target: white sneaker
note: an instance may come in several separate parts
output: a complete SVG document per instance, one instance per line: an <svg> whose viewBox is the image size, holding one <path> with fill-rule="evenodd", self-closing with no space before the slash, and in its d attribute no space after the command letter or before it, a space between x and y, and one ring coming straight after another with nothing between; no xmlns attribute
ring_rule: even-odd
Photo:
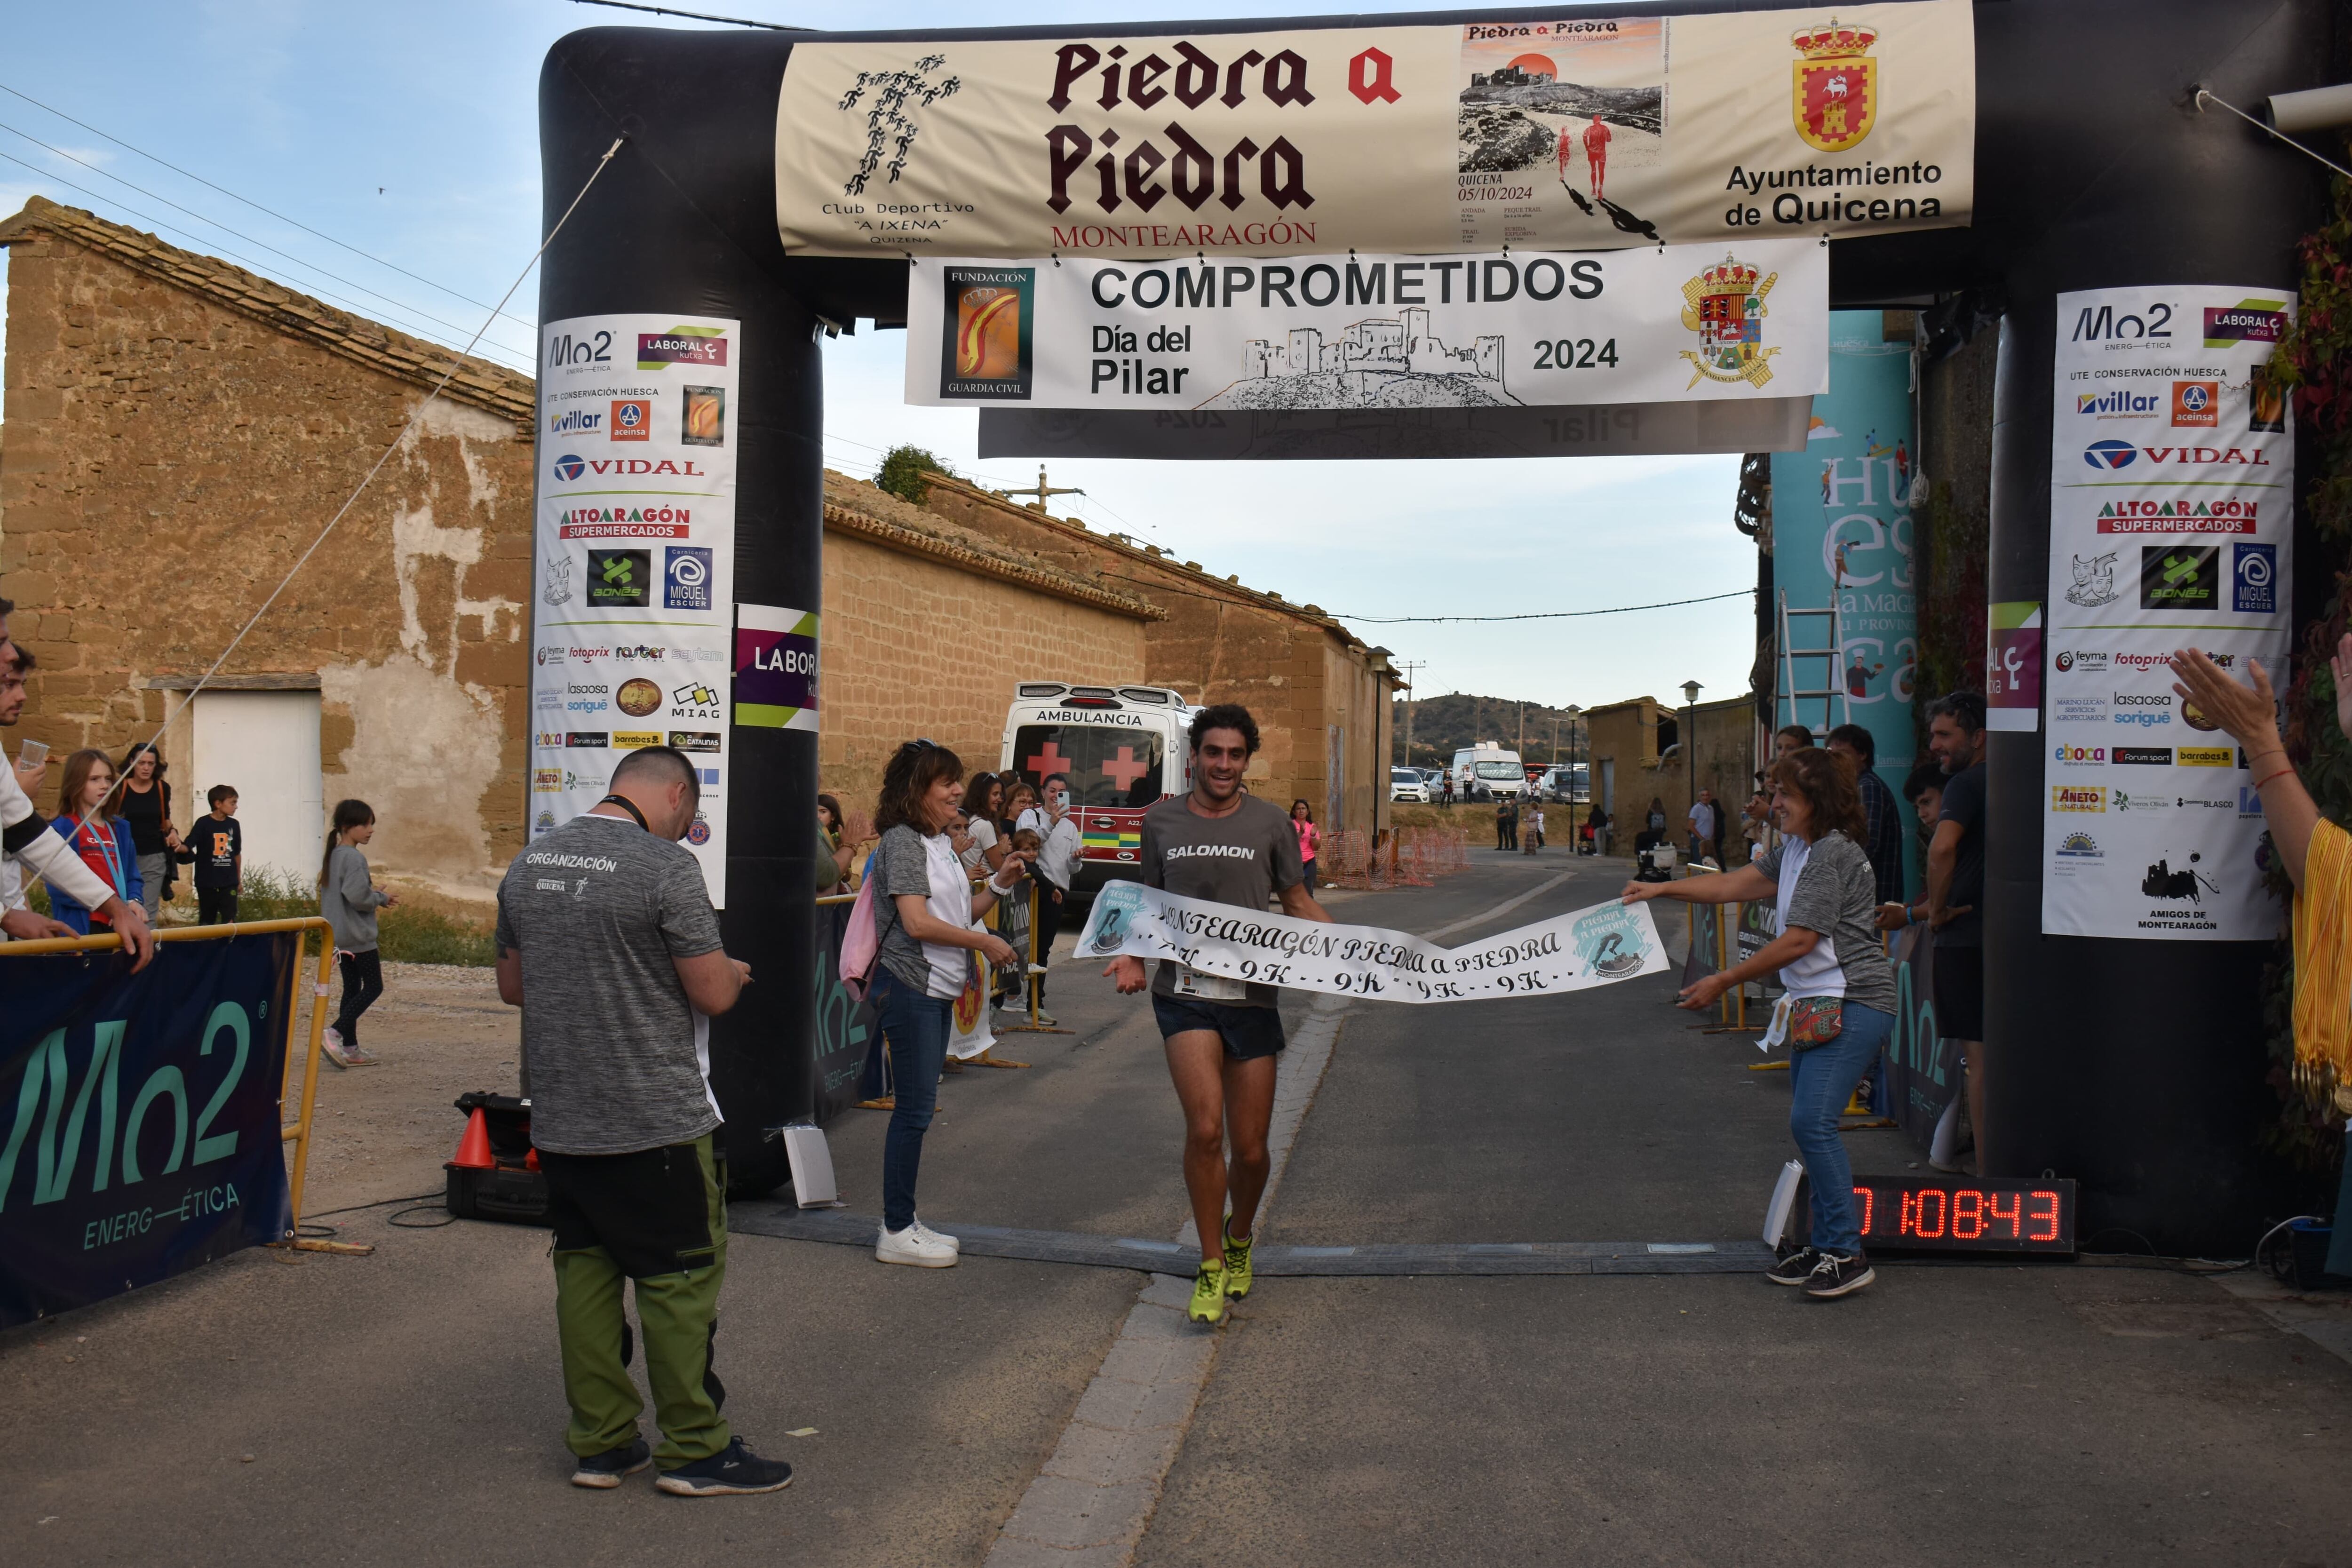
<svg viewBox="0 0 2352 1568"><path fill-rule="evenodd" d="M893 1232L885 1227L878 1228L875 1255L878 1262L925 1268L947 1268L955 1266L960 1259L957 1250L941 1240L923 1235L919 1226L911 1225L904 1230Z"/></svg>
<svg viewBox="0 0 2352 1568"><path fill-rule="evenodd" d="M339 1068L348 1068L353 1065L352 1054L345 1048L340 1031L331 1025L324 1029L321 1038L321 1048L326 1057Z"/></svg>
<svg viewBox="0 0 2352 1568"><path fill-rule="evenodd" d="M960 1238L934 1231L921 1221L918 1215L910 1228L923 1239L942 1245L960 1255Z"/></svg>

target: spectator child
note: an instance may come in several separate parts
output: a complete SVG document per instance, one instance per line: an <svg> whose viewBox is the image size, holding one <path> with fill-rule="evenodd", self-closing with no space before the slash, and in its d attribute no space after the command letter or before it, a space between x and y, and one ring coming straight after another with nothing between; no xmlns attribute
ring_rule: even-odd
<svg viewBox="0 0 2352 1568"><path fill-rule="evenodd" d="M362 1049L355 1036L358 1019L383 991L375 910L395 906L397 896L373 887L362 847L373 838L376 817L366 802L346 798L336 805L331 818L332 830L320 871L321 911L331 922L343 984L341 1007L335 1023L325 1031L322 1048L340 1068L373 1064L380 1058Z"/></svg>
<svg viewBox="0 0 2352 1568"><path fill-rule="evenodd" d="M242 844L241 826L234 817L239 795L233 786L219 784L207 791L208 815L196 820L184 840L194 864L193 881L198 896L200 924L233 923L236 921L241 883Z"/></svg>
<svg viewBox="0 0 2352 1568"><path fill-rule="evenodd" d="M90 749L75 752L65 763L58 813L50 828L68 840L82 863L129 903L141 900L142 887L131 825L116 813L120 799L114 789L115 767L103 752ZM54 916L82 935L111 931L110 921L52 884L50 891Z"/></svg>

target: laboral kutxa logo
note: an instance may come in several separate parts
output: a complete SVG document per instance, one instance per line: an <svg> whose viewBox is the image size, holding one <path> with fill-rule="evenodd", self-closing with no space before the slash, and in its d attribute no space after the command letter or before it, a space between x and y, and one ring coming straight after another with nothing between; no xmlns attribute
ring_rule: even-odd
<svg viewBox="0 0 2352 1568"><path fill-rule="evenodd" d="M679 324L664 332L638 333L637 368L642 371L654 371L674 363L721 368L726 367L728 348L724 328Z"/></svg>
<svg viewBox="0 0 2352 1568"><path fill-rule="evenodd" d="M2278 342L2286 326L2285 300L2248 298L2230 307L2207 307L2203 311L2205 348L2225 348L2236 342Z"/></svg>
<svg viewBox="0 0 2352 1568"><path fill-rule="evenodd" d="M942 334L940 396L1025 400L1032 395L1034 268L1001 267L943 267L943 323L952 323L952 331Z"/></svg>
<svg viewBox="0 0 2352 1568"><path fill-rule="evenodd" d="M1696 367L1688 385L1694 387L1701 377L1723 383L1743 382L1760 389L1774 374L1767 361L1780 350L1763 346L1763 323L1768 314L1767 297L1777 281L1777 273L1762 276L1758 268L1727 254L1726 261L1696 276L1682 285L1686 304L1681 314L1682 326L1701 335L1702 349L1680 351Z"/></svg>
<svg viewBox="0 0 2352 1568"><path fill-rule="evenodd" d="M1798 135L1811 147L1832 153L1849 150L1865 139L1873 126L1879 99L1878 62L1868 55L1879 34L1873 26L1832 20L1798 29L1790 41L1801 58L1793 64L1792 113Z"/></svg>

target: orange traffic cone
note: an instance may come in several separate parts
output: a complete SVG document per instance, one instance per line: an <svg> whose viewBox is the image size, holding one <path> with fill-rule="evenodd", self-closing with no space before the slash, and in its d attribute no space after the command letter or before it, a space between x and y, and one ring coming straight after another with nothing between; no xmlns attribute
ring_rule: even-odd
<svg viewBox="0 0 2352 1568"><path fill-rule="evenodd" d="M495 1169L485 1111L478 1106L470 1114L467 1128L449 1163L457 1168L474 1169Z"/></svg>
<svg viewBox="0 0 2352 1568"><path fill-rule="evenodd" d="M525 1169L531 1172L538 1172L541 1169L537 1151L534 1147L528 1151L525 1163Z"/></svg>

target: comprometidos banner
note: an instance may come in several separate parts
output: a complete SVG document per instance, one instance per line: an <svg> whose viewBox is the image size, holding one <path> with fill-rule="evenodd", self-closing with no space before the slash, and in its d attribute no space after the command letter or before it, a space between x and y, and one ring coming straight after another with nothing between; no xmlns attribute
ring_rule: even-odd
<svg viewBox="0 0 2352 1568"><path fill-rule="evenodd" d="M910 279L906 392L908 403L985 405L1020 402L1050 408L1243 411L1502 408L1801 396L1828 387L1828 248L1815 239L1781 239L1583 255L1508 252L1458 258L1345 254L1280 260L1182 260L1149 264L1094 259L917 262Z"/></svg>
<svg viewBox="0 0 2352 1568"><path fill-rule="evenodd" d="M1850 236L1968 224L1972 205L1975 66L1969 0L1620 18L1583 14L1550 20L1064 38L797 42L780 89L776 159L778 226L788 250L844 256L1239 255L1608 248L1772 234Z"/></svg>
<svg viewBox="0 0 2352 1568"><path fill-rule="evenodd" d="M1201 900L1123 880L1110 882L1097 895L1074 950L1079 959L1130 956L1169 960L1216 977L1307 991L1420 1004L1559 994L1664 971L1668 964L1648 906L1608 901L1449 950L1401 931L1317 921Z"/></svg>
<svg viewBox="0 0 2352 1568"><path fill-rule="evenodd" d="M136 976L121 954L65 953L0 960L0 1327L56 1313L171 1277L239 1248L282 1239L291 1225L278 1116L286 1024L298 957L298 932L162 944L154 963Z"/></svg>

